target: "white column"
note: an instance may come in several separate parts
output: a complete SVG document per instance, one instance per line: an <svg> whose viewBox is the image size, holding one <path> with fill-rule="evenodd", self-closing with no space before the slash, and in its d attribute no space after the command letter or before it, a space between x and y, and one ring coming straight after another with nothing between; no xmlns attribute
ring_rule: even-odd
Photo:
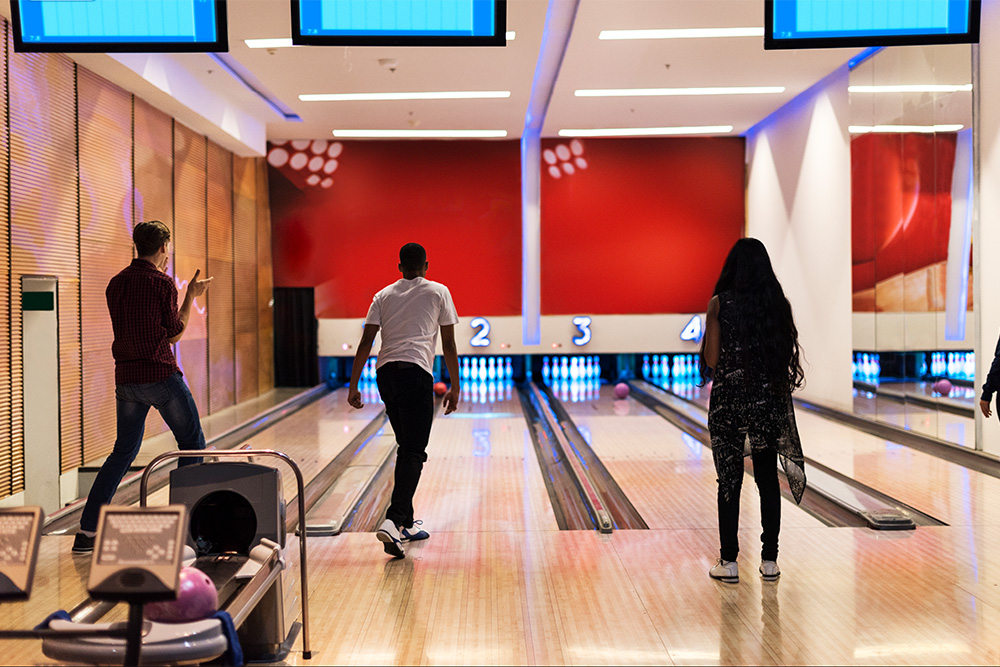
<svg viewBox="0 0 1000 667"><path fill-rule="evenodd" d="M852 411L851 205L848 76L846 65L810 88L748 134L747 235L761 240L768 249L776 273L793 308L805 359L806 385L800 396Z"/></svg>
<svg viewBox="0 0 1000 667"><path fill-rule="evenodd" d="M979 168L979 211L973 222L973 284L976 327L974 346L977 364L976 373L977 392L986 378L1000 331L1000 115L1000 0L984 0L982 7L981 37L979 49L979 69L975 92L977 101ZM1000 426L996 414L986 421L977 408L977 447L993 454L1000 454Z"/></svg>
<svg viewBox="0 0 1000 667"><path fill-rule="evenodd" d="M42 506L47 515L60 507L60 410L58 355L57 278L50 276L24 276L21 281L22 297L22 316L25 485L25 504Z"/></svg>

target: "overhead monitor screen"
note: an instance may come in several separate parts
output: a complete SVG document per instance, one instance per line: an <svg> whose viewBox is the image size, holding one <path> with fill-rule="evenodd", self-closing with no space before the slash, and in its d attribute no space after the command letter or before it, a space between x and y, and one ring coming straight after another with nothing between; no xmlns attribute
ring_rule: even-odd
<svg viewBox="0 0 1000 667"><path fill-rule="evenodd" d="M292 0L292 42L298 45L331 46L501 46L506 45L506 0Z"/></svg>
<svg viewBox="0 0 1000 667"><path fill-rule="evenodd" d="M11 0L15 52L228 52L228 43L225 0Z"/></svg>
<svg viewBox="0 0 1000 667"><path fill-rule="evenodd" d="M765 5L765 49L852 47L961 43L979 42L981 0L826 0L766 0Z"/></svg>

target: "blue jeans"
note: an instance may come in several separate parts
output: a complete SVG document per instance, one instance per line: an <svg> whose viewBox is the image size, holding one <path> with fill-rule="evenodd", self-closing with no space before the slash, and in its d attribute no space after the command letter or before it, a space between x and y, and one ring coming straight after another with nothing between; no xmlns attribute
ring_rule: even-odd
<svg viewBox="0 0 1000 667"><path fill-rule="evenodd" d="M198 411L190 391L182 378L182 373L178 372L165 380L149 384L116 385L117 411L117 436L113 450L103 464L90 491L80 522L81 530L96 531L100 507L111 502L120 482L140 450L143 437L146 418L151 406L157 409L173 434L181 450L200 450L206 448L206 442L201 426ZM186 457L180 459L178 465L189 465L202 462L201 457Z"/></svg>

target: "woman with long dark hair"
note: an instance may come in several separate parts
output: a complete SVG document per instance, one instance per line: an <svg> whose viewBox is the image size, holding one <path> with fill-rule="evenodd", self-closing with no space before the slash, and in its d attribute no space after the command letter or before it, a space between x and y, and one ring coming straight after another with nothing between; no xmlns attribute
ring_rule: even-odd
<svg viewBox="0 0 1000 667"><path fill-rule="evenodd" d="M702 345L701 370L703 381L712 378L708 423L718 480L718 511L721 548L719 561L709 571L711 578L730 583L738 583L738 535L740 495L744 472L744 456L751 456L761 504L762 544L760 572L766 581L774 581L781 575L777 563L781 503L776 460L780 458L794 499L799 502L805 487L803 460L791 398L792 391L802 385L804 376L800 361L800 348L790 305L774 273L765 247L758 239L746 238L738 240L728 255L707 309L706 332Z"/></svg>

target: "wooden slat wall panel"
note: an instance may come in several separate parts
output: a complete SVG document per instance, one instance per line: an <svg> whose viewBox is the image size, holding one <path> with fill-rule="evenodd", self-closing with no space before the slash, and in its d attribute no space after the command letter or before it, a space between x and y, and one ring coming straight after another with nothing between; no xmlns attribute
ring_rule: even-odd
<svg viewBox="0 0 1000 667"><path fill-rule="evenodd" d="M80 465L82 456L81 399L80 293L79 272L78 174L76 148L75 66L66 56L51 54L18 54L9 48L9 119L11 138L11 222L12 351L12 377L15 383L15 458L12 462L15 493L23 483L23 457L18 461L18 449L23 449L23 398L20 394L20 374L23 370L20 337L20 278L26 274L47 274L59 278L58 299L60 390L61 467L63 471Z"/></svg>
<svg viewBox="0 0 1000 667"><path fill-rule="evenodd" d="M273 345L273 281L271 243L271 225L266 163L264 158L256 158L257 184L256 194L257 212L257 264L259 352L259 387L262 394L274 388Z"/></svg>
<svg viewBox="0 0 1000 667"><path fill-rule="evenodd" d="M233 155L209 140L207 159L208 171L207 208L208 214L208 226L207 230L208 250L207 271L213 280L208 293L209 386L209 412L215 412L235 404L234 324L233 225Z"/></svg>
<svg viewBox="0 0 1000 667"><path fill-rule="evenodd" d="M173 198L174 157L173 152L174 121L170 116L154 108L136 96L134 100L134 141L133 152L135 189L133 202L135 221L160 220L171 229L172 238L176 236L174 227ZM167 431L167 427L156 410L151 410L146 422L145 438ZM174 275L174 262L172 257L167 266L167 273ZM181 291L179 298L184 297Z"/></svg>
<svg viewBox="0 0 1000 667"><path fill-rule="evenodd" d="M0 275L4 280L4 284L0 285L0 498L13 493L11 475L12 464L11 401L12 396L11 349L10 302L11 283L10 278L10 231L9 220L5 220L0 226ZM0 122L4 128L0 135L0 213L6 219L8 210L9 159L9 141L6 104L0 106ZM6 63L10 29L9 22L0 21L0 34L2 41L0 53ZM7 84L6 67L0 67L0 99L7 100Z"/></svg>
<svg viewBox="0 0 1000 667"><path fill-rule="evenodd" d="M83 462L90 462L111 452L116 436L116 420L114 362L110 349L114 338L104 292L110 279L130 262L133 257L131 235L132 225L132 95L81 67L78 71L78 103L80 186L80 242L82 349L82 380L88 391L83 395Z"/></svg>
<svg viewBox="0 0 1000 667"><path fill-rule="evenodd" d="M233 185L234 217L233 237L234 253L234 280L238 288L234 293L236 392L236 401L241 402L259 395L258 362L259 352L257 310L257 254L256 239L257 235L256 216L256 164L254 158L233 157Z"/></svg>
<svg viewBox="0 0 1000 667"><path fill-rule="evenodd" d="M174 199L175 227L174 232L175 268L181 299L188 282L200 268L202 277L206 275L207 261L207 236L206 167L207 139L182 125L174 123ZM194 301L186 330L176 349L177 359L201 415L209 414L207 338L207 313L204 296Z"/></svg>

